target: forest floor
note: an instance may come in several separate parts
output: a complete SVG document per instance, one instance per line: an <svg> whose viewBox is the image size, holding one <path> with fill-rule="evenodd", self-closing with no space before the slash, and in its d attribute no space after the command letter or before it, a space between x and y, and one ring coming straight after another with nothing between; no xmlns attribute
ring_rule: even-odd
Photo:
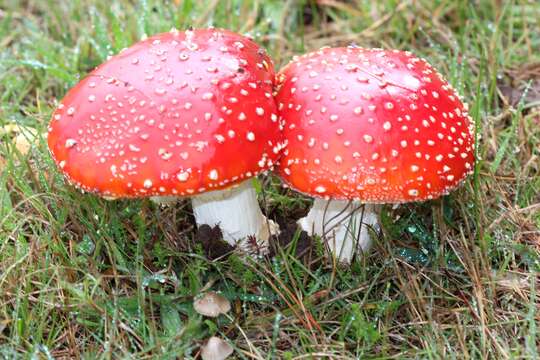
<svg viewBox="0 0 540 360"><path fill-rule="evenodd" d="M523 0L505 1L490 0L280 1L249 0L197 1L126 0L104 1L1 0L0 9L0 358L139 358L168 359L197 356L204 341L213 334L228 340L238 358L327 358L532 359L540 357L540 129L540 2ZM269 51L279 68L294 56L323 46L350 45L404 49L424 57L446 77L469 103L478 134L477 162L474 174L456 191L440 200L382 208L380 233L371 252L347 267L337 266L327 257L321 242L295 233L272 256L255 259L219 252L215 233L196 230L189 201L180 201L173 206L160 207L145 199L109 201L75 190L65 182L48 153L44 134L55 104L77 81L101 62L148 34L211 25L250 34ZM288 225L306 213L312 200L282 187L278 179L267 174L256 181L262 206L269 216ZM193 311L193 298L208 288L220 292L232 302L231 313L209 321Z"/></svg>

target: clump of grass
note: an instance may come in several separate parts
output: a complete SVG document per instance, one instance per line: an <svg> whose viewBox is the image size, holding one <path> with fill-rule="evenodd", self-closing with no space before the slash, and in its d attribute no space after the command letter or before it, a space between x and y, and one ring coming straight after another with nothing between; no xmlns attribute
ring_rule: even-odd
<svg viewBox="0 0 540 360"><path fill-rule="evenodd" d="M5 0L0 7L0 127L14 124L34 131L28 153L16 148L13 131L0 133L0 287L0 353L2 357L83 358L170 358L195 356L204 339L216 334L231 341L239 357L270 358L320 357L339 358L538 358L540 239L540 117L539 112L540 4L523 0L503 2L477 1L475 6L465 1L382 1L378 2L298 1L272 2L256 0L196 1L27 1ZM68 187L55 169L42 136L55 103L81 77L106 58L144 36L170 29L212 25L249 33L268 49L279 67L294 55L326 45L356 44L413 50L442 71L470 104L479 139L475 175L460 189L442 200L383 209L383 229L375 250L366 258L360 258L348 268L340 268L322 258L324 248L317 244L310 255L298 259L290 248L280 249L275 257L257 261L231 256L209 261L196 237L188 203L162 209L145 200L108 202ZM277 179L264 178L260 183L261 200L275 217L296 219L309 205L309 200L281 187ZM209 321L194 313L191 299L206 287L221 291L233 304L232 317Z"/></svg>

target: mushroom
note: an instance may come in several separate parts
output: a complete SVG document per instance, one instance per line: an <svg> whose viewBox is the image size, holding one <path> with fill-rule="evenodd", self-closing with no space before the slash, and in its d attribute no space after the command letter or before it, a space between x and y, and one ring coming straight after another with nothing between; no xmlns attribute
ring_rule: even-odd
<svg viewBox="0 0 540 360"><path fill-rule="evenodd" d="M102 64L70 90L53 114L48 130L48 145L53 158L68 180L80 189L112 199L127 197L153 197L164 200L171 197L191 197L196 224L220 225L225 240L232 244L239 240L247 247L248 238L254 238L265 246L270 234L278 231L277 226L262 215L251 179L272 167L283 147L276 108L272 93L274 74L272 62L263 49L250 39L226 30L214 29L200 29L159 34L139 42Z"/></svg>
<svg viewBox="0 0 540 360"><path fill-rule="evenodd" d="M222 314L225 314L231 310L231 305L228 299L221 295L213 291L209 291L200 297L194 300L193 305L196 312L204 316L211 317L217 317Z"/></svg>
<svg viewBox="0 0 540 360"><path fill-rule="evenodd" d="M201 358L204 360L224 360L234 353L234 349L227 342L216 336L211 336L208 340L201 348Z"/></svg>
<svg viewBox="0 0 540 360"><path fill-rule="evenodd" d="M430 200L446 194L457 186L474 170L474 126L467 107L449 83L425 60L403 51L349 47L345 48L326 48L294 58L277 76L277 90L276 99L284 127L284 137L288 144L281 158L278 171L285 183L295 190L316 197L312 210L297 223L305 230L327 239L331 249L342 262L350 262L355 251L360 248L366 250L371 243L367 227L377 225L376 204Z"/></svg>

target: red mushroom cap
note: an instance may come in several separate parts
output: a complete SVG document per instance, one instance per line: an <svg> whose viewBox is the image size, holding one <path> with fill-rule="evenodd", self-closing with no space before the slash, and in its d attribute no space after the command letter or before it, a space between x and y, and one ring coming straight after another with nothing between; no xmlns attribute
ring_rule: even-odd
<svg viewBox="0 0 540 360"><path fill-rule="evenodd" d="M49 128L48 143L52 156L71 182L82 189L113 197L164 195L189 195L224 188L253 176L273 165L281 149L281 132L278 125L276 108L272 93L274 75L273 64L262 48L247 38L225 30L206 29L181 32L173 31L157 35L140 42L125 50L97 68L69 92L53 114Z"/></svg>
<svg viewBox="0 0 540 360"><path fill-rule="evenodd" d="M375 203L404 202L431 199L446 193L459 184L473 170L474 156L473 123L464 104L451 86L425 61L408 52L357 48L324 48L295 59L277 75L278 87L276 99L284 127L284 136L288 144L280 161L279 172L286 183L296 190L315 196L339 199L351 199Z"/></svg>

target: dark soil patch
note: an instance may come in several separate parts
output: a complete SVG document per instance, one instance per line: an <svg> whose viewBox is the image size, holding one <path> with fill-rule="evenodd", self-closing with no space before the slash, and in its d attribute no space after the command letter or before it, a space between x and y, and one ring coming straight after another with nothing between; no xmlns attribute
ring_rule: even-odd
<svg viewBox="0 0 540 360"><path fill-rule="evenodd" d="M280 234L276 237L272 237L270 247L270 251L269 256L274 258L280 249L285 249L289 246L295 246L294 253L296 257L301 258L309 254L314 247L314 240L306 232L299 229L295 221L289 221L287 222L282 219L278 219L277 221L280 227Z"/></svg>
<svg viewBox="0 0 540 360"><path fill-rule="evenodd" d="M276 256L280 249L285 249L289 246L295 246L294 253L296 257L300 258L310 254L314 246L314 240L304 231L300 231L295 222L278 222L281 230L278 236L273 236L270 240L270 251L268 255L271 258ZM202 225L197 230L195 236L195 240L202 245L205 255L212 260L227 256L235 250L235 247L223 240L222 233L219 226L211 227L208 225Z"/></svg>
<svg viewBox="0 0 540 360"><path fill-rule="evenodd" d="M235 247L234 247L223 240L222 233L220 229L217 225L212 228L208 225L202 225L197 229L195 237L196 241L202 244L204 250L206 255L209 259L214 260L218 258L226 256L234 251Z"/></svg>

